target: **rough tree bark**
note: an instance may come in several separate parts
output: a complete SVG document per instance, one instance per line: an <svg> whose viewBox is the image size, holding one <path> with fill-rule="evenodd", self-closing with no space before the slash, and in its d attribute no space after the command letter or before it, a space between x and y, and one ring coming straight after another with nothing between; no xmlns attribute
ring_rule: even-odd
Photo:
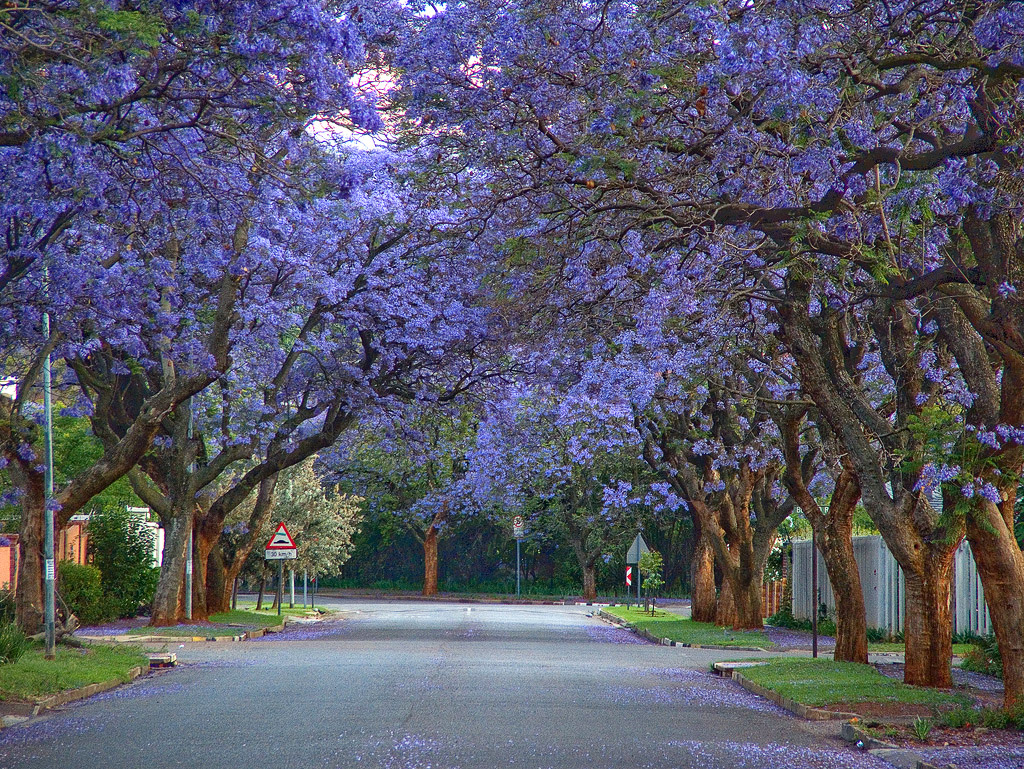
<svg viewBox="0 0 1024 769"><path fill-rule="evenodd" d="M843 465L835 481L827 512L823 511L807 487L807 475L813 475L813 463L809 468L807 458L814 455L810 452L800 457L800 431L805 409L799 409L778 420L783 440L786 469L782 480L790 494L804 512L815 531L836 602L836 620L837 632L834 660L868 663L866 610L859 570L853 550L853 515L860 497L859 484L849 460L842 460ZM824 443L831 436L820 427Z"/></svg>
<svg viewBox="0 0 1024 769"><path fill-rule="evenodd" d="M435 596L438 592L438 541L439 533L449 514L449 506L446 500L430 522L423 538L424 558L424 581L422 593L425 596Z"/></svg>
<svg viewBox="0 0 1024 769"><path fill-rule="evenodd" d="M704 536L699 526L698 519L694 517L695 530L697 534L691 561L691 585L692 589L691 604L691 616L693 620L701 622L715 622L717 611L717 601L714 570L714 551L708 537Z"/></svg>

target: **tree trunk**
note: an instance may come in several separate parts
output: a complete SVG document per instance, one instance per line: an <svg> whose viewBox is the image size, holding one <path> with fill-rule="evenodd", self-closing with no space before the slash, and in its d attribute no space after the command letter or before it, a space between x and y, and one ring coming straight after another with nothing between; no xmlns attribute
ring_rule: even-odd
<svg viewBox="0 0 1024 769"><path fill-rule="evenodd" d="M172 512L171 520L166 535L163 559L158 583L154 597L150 626L168 626L177 624L184 614L184 609L181 598L184 582L184 574L192 511L175 508Z"/></svg>
<svg viewBox="0 0 1024 769"><path fill-rule="evenodd" d="M583 601L593 602L597 597L596 584L596 565L592 564L583 565Z"/></svg>
<svg viewBox="0 0 1024 769"><path fill-rule="evenodd" d="M712 545L706 536L702 533L697 537L691 562L691 616L694 621L713 623L716 619L717 601L714 573L714 557Z"/></svg>
<svg viewBox="0 0 1024 769"><path fill-rule="evenodd" d="M906 592L906 613L904 622L905 640L905 683L916 685L943 688L952 687L951 665L952 645L951 579L954 551L944 544L929 548L928 557L923 559L924 567L915 571L904 568Z"/></svg>
<svg viewBox="0 0 1024 769"><path fill-rule="evenodd" d="M738 620L738 616L736 604L733 594L733 587L731 582L727 577L723 577L721 588L718 598L715 619L715 624L721 626L733 626L737 624Z"/></svg>
<svg viewBox="0 0 1024 769"><path fill-rule="evenodd" d="M1008 708L1024 701L1024 557L1011 529L1007 529L1006 518L1013 522L1013 499L1003 504L1009 508L1005 518L996 505L986 502L977 516L968 515L967 534L983 586L1002 660L1005 692L1004 705Z"/></svg>
<svg viewBox="0 0 1024 769"><path fill-rule="evenodd" d="M437 530L432 524L427 532L423 542L424 556L424 582L422 592L423 596L435 596L438 592L438 535Z"/></svg>
<svg viewBox="0 0 1024 769"><path fill-rule="evenodd" d="M763 629L762 601L763 571L758 571L745 566L741 566L735 569L733 579L735 583L732 590L735 604L736 615L733 624L733 629Z"/></svg>
<svg viewBox="0 0 1024 769"><path fill-rule="evenodd" d="M424 556L424 582L422 594L426 596L435 596L438 592L438 539L440 528L447 518L449 510L448 504L446 500L440 509L435 515L428 528L423 540Z"/></svg>
<svg viewBox="0 0 1024 769"><path fill-rule="evenodd" d="M852 544L852 517L850 523L849 531L832 532L834 520L830 513L828 525L829 532L819 538L819 545L833 591L836 605L836 644L834 654L834 660L864 663L868 662L866 611L861 582Z"/></svg>
<svg viewBox="0 0 1024 769"><path fill-rule="evenodd" d="M45 497L43 475L30 468L19 467L13 462L8 468L22 477L14 481L24 492L21 502L21 525L19 531L19 565L16 598L16 620L19 627L28 635L33 635L43 630L45 606L44 567L43 551L45 527Z"/></svg>
<svg viewBox="0 0 1024 769"><path fill-rule="evenodd" d="M256 611L260 611L262 608L263 601L266 582L266 576L261 574L259 586L257 602L255 607Z"/></svg>
<svg viewBox="0 0 1024 769"><path fill-rule="evenodd" d="M219 537L215 540L205 561L207 565L204 586L204 603L206 616L225 610L222 606L224 602L230 598L231 581L228 577L221 548L217 546L219 542Z"/></svg>

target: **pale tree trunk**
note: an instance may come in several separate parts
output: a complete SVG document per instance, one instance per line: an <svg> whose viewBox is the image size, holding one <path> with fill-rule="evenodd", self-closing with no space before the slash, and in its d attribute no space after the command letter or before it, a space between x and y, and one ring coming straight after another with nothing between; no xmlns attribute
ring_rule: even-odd
<svg viewBox="0 0 1024 769"><path fill-rule="evenodd" d="M715 587L714 566L714 555L712 546L707 537L702 534L697 538L691 562L691 583L692 587L691 610L691 616L693 620L701 622L715 622L717 609L717 599Z"/></svg>
<svg viewBox="0 0 1024 769"><path fill-rule="evenodd" d="M983 585L985 600L989 607L1003 667L1004 705L1008 708L1024 701L1024 558L1013 534L1013 495L1001 507L986 501L981 504L977 516L968 515L967 534Z"/></svg>

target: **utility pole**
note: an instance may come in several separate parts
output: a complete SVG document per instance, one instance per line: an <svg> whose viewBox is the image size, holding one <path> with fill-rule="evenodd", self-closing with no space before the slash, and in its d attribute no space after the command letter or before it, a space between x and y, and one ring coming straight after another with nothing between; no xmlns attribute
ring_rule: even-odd
<svg viewBox="0 0 1024 769"><path fill-rule="evenodd" d="M44 410L44 519L45 523L44 544L44 553L45 575L44 586L45 660L55 660L55 577L54 516L51 504L54 490L53 463L51 356L47 353L42 371ZM45 343L49 343L50 331L49 312L43 312L42 329ZM44 283L49 279L44 270Z"/></svg>

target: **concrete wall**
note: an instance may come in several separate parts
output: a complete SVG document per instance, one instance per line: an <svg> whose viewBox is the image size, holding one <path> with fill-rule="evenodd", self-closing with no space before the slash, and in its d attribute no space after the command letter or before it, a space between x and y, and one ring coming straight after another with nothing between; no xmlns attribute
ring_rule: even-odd
<svg viewBox="0 0 1024 769"><path fill-rule="evenodd" d="M860 574L864 595L868 627L886 628L891 632L902 630L905 610L905 587L903 573L880 536L854 537L854 550ZM971 631L983 636L991 632L991 622L979 576L968 544L964 541L956 552L954 580L954 632ZM795 617L810 618L814 605L812 597L811 540L793 541L793 612ZM834 613L835 600L822 557L818 552L819 602L827 606L830 613Z"/></svg>

